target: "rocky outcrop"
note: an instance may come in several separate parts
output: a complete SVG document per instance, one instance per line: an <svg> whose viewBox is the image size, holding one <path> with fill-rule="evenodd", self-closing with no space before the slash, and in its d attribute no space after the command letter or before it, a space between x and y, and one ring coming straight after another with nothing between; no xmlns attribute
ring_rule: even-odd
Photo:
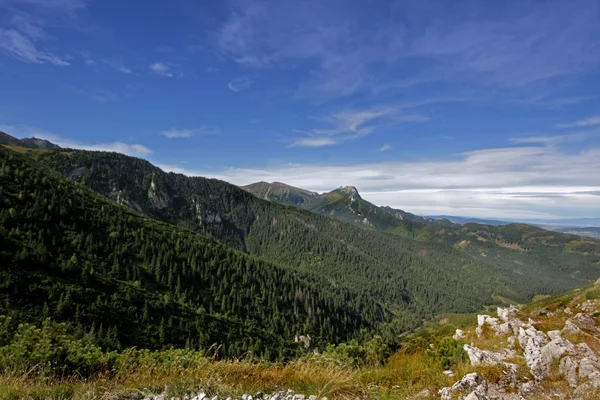
<svg viewBox="0 0 600 400"><path fill-rule="evenodd" d="M170 207L170 199L167 194L160 191L153 178L150 184L148 191L148 202L150 208L159 209L164 209Z"/></svg>
<svg viewBox="0 0 600 400"><path fill-rule="evenodd" d="M557 309L551 312L547 309L530 313L540 319L566 317L564 329L545 332L535 327L541 326L530 317L526 323L518 318L518 309L512 306L508 308L498 308L498 318L487 315L479 315L477 319L477 333L480 337L485 329L490 329L498 335L513 333L506 340L508 346L504 349L492 351L480 349L473 344L464 346L472 365L500 365L504 367L504 376L496 383L484 382L480 376L474 373L466 375L452 386L439 393L441 398L453 398L459 392L459 399L465 400L537 398L544 393L544 381L551 377L565 380L572 389L573 398L564 393L554 393L561 398L571 398L583 400L600 398L597 394L600 390L600 358L585 342L575 344L562 335L570 334L569 338L580 338L591 337L600 333L594 318L597 307L596 302L590 300L573 305L577 301L581 302L581 298L572 300L571 306L563 310ZM509 362L522 356L535 380L520 382L516 373L517 365Z"/></svg>
<svg viewBox="0 0 600 400"><path fill-rule="evenodd" d="M472 365L496 365L500 364L505 366L509 368L514 371L518 370L518 365L506 362L506 360L515 356L516 355L514 351L509 349L505 349L500 352L495 352L482 350L476 347L465 344L463 348L467 353L470 361Z"/></svg>
<svg viewBox="0 0 600 400"><path fill-rule="evenodd" d="M571 322L572 322L580 328L586 330L595 335L600 334L600 330L595 326L595 321L588 315L583 313L579 313L575 315L575 316Z"/></svg>

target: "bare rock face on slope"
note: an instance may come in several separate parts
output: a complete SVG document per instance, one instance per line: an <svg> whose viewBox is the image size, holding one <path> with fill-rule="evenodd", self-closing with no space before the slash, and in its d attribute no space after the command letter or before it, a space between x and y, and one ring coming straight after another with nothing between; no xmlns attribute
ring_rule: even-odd
<svg viewBox="0 0 600 400"><path fill-rule="evenodd" d="M508 308L498 308L498 318L487 315L479 315L476 333L479 338L485 329L493 331L498 337L498 341L506 343L506 348L492 351L483 349L472 344L463 346L472 365L493 365L502 367L504 376L496 383L487 382L479 375L475 373L467 374L451 387L442 389L439 393L441 397L448 399L457 397L462 400L496 400L546 398L544 392L548 386L544 382L548 380L564 379L573 392L554 391L549 398L565 398L581 400L600 399L600 358L586 342L573 343L587 338L595 342L599 331L596 325L597 302L589 300L581 303L582 296L571 301L571 306L577 313L574 317L570 307L549 312L531 313L541 318L552 318L552 324L556 324L556 319L562 316L565 320L564 329L547 331L537 328L544 325L530 319L526 323L517 317L519 310L512 306ZM525 363L535 380L519 378L517 362L520 357ZM461 338L466 336L461 330ZM577 300L580 304L573 305Z"/></svg>

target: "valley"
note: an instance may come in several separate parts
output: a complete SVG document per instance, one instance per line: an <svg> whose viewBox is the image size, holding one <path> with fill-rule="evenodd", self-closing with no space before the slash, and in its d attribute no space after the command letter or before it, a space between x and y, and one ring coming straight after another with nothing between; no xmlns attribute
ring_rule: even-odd
<svg viewBox="0 0 600 400"><path fill-rule="evenodd" d="M279 387L322 397L370 396L385 392L396 399L427 390L432 396L453 380L438 369L446 366L422 347L426 340L442 343L452 327L469 327L458 322L487 308L529 303L535 295L552 295L592 284L600 275L600 242L592 238L549 231L525 224L491 225L476 223L457 224L445 219L431 219L367 202L355 187L341 187L323 195L279 183L258 183L241 188L222 181L165 172L141 159L114 153L66 149L38 140L20 140L3 134L0 149L1 229L0 366L6 370L31 368L48 383L30 386L30 393L53 393L57 390L121 393L128 386L148 395L216 394L258 391L271 393ZM162 381L155 386L167 388L182 368L189 370L179 389L152 389L147 371L160 371ZM90 377L90 381L54 384L56 376L67 373ZM413 365L436 386L427 389L424 378L408 377L400 365ZM456 352L458 373L465 374L470 368L462 350ZM44 353L35 337L62 351ZM4 383L16 390L24 390L14 379L4 375ZM98 374L107 367L113 375L102 385ZM57 359L57 367L37 368L36 364ZM251 374L256 380L237 381L237 374ZM408 386L386 384L397 381L417 380ZM268 398L294 397L285 391ZM222 376L210 386L211 378L207 373ZM488 380L493 378L485 368L480 373ZM129 381L123 374L135 376L138 382Z"/></svg>

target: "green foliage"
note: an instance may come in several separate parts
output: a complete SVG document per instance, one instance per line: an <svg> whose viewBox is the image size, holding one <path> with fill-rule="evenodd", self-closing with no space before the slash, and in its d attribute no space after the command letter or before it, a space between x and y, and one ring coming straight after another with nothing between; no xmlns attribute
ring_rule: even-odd
<svg viewBox="0 0 600 400"><path fill-rule="evenodd" d="M585 295L587 300L591 300L598 299L600 298L600 286L591 290L587 291Z"/></svg>
<svg viewBox="0 0 600 400"><path fill-rule="evenodd" d="M438 364L443 370L450 370L452 367L460 362L466 361L467 355L463 348L463 343L447 336L434 346L427 349L427 354L431 362Z"/></svg>
<svg viewBox="0 0 600 400"><path fill-rule="evenodd" d="M68 333L66 323L58 324L47 318L38 329L35 325L23 324L16 326L9 317L0 316L0 371L26 371L32 369L43 375L58 375L77 372L81 374L88 374L97 372L109 366L115 357L115 353L105 353L97 346L93 342L92 338L88 337L77 339Z"/></svg>
<svg viewBox="0 0 600 400"><path fill-rule="evenodd" d="M337 345L330 344L322 355L326 358L341 364L355 368L367 366L379 366L384 364L391 354L391 350L380 335L375 337L361 345L355 340Z"/></svg>

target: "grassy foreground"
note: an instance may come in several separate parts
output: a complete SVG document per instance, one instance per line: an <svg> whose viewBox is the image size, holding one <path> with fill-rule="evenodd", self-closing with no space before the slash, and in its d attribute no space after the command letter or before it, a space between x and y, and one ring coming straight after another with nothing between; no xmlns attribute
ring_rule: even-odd
<svg viewBox="0 0 600 400"><path fill-rule="evenodd" d="M66 373L46 365L49 358L34 365L30 362L14 363L0 375L0 399L117 399L133 393L146 394L166 394L167 398L178 397L201 389L211 396L216 395L223 398L261 391L265 393L290 389L302 394L335 399L377 398L382 399L404 399L428 388L434 393L441 387L452 385L458 377L474 370L463 355L459 341L452 345L443 363L440 356L427 350L430 343L438 344L456 328L474 324L475 316L451 315L429 324L405 339L401 348L391 356L380 354L376 360L372 356L378 349L365 352L364 347L352 343L328 349L321 355L309 355L286 364L247 360L216 360L198 352L183 350L167 350L159 352L129 350L112 357L104 356L108 366L89 372ZM39 353L39 351L18 341L5 348L5 357L23 357L24 350ZM499 372L490 367L478 369L483 375L491 377ZM448 377L442 373L450 364L457 377Z"/></svg>
<svg viewBox="0 0 600 400"><path fill-rule="evenodd" d="M382 347L373 342L361 345L351 343L329 348L320 355L312 354L288 363L271 363L258 360L218 360L198 351L178 350L151 351L130 349L119 353L97 353L97 349L86 344L85 338L79 341L66 338L59 326L52 325L35 330L21 327L11 342L0 332L0 341L6 343L0 350L0 399L121 399L133 394L165 394L166 398L179 397L201 390L210 396L239 398L242 394L267 393L290 389L307 396L314 395L331 399L407 399L427 388L435 399L438 390L451 385L467 373L477 372L490 383L497 382L504 374L501 366L471 366L462 348L463 343L473 343L481 349L496 350L506 347L506 337L487 330L479 337L475 335L476 315L451 314L442 316L403 338L401 346L393 355L380 351ZM523 319L534 318L536 327L543 330L560 329L564 324L565 314L554 312L584 301L600 299L600 286L597 284L556 296L542 298L521 308L518 316ZM60 355L63 359L79 365L89 365L91 369L80 368L69 373L48 363L49 357L39 357L48 346L43 345L46 332L53 332L68 344L54 340L58 347L75 349ZM550 378L543 383L544 391L569 393L569 387L557 371L558 366L553 364ZM582 331L579 337L564 336L576 343L586 342L595 353L600 354L600 338ZM526 380L532 378L522 356L508 360L519 365L519 377ZM456 341L450 338L457 327L466 331L465 341ZM33 347L27 338L36 338L36 346L41 342L43 347ZM442 371L453 370L454 377L446 376ZM600 312L594 314L594 318L600 323ZM92 362L99 356L103 364ZM38 357L38 363L32 364L33 357Z"/></svg>
<svg viewBox="0 0 600 400"><path fill-rule="evenodd" d="M224 398L230 396L240 396L244 393L269 392L291 389L298 393L333 399L377 398L384 399L403 399L418 392L424 388L434 389L452 385L458 379L445 376L441 368L428 362L423 354L396 354L386 366L352 369L327 360L311 359L301 360L282 365L237 361L231 362L206 360L188 368L157 366L140 366L130 370L124 370L115 375L101 373L91 378L71 377L62 378L58 377L49 378L35 377L27 373L6 373L0 377L1 398L6 399L115 399L134 392L142 394L156 393L166 393L167 397L177 397L201 389L211 396L217 394ZM474 370L463 362L453 368L458 377ZM478 369L484 376L497 374L492 367Z"/></svg>

